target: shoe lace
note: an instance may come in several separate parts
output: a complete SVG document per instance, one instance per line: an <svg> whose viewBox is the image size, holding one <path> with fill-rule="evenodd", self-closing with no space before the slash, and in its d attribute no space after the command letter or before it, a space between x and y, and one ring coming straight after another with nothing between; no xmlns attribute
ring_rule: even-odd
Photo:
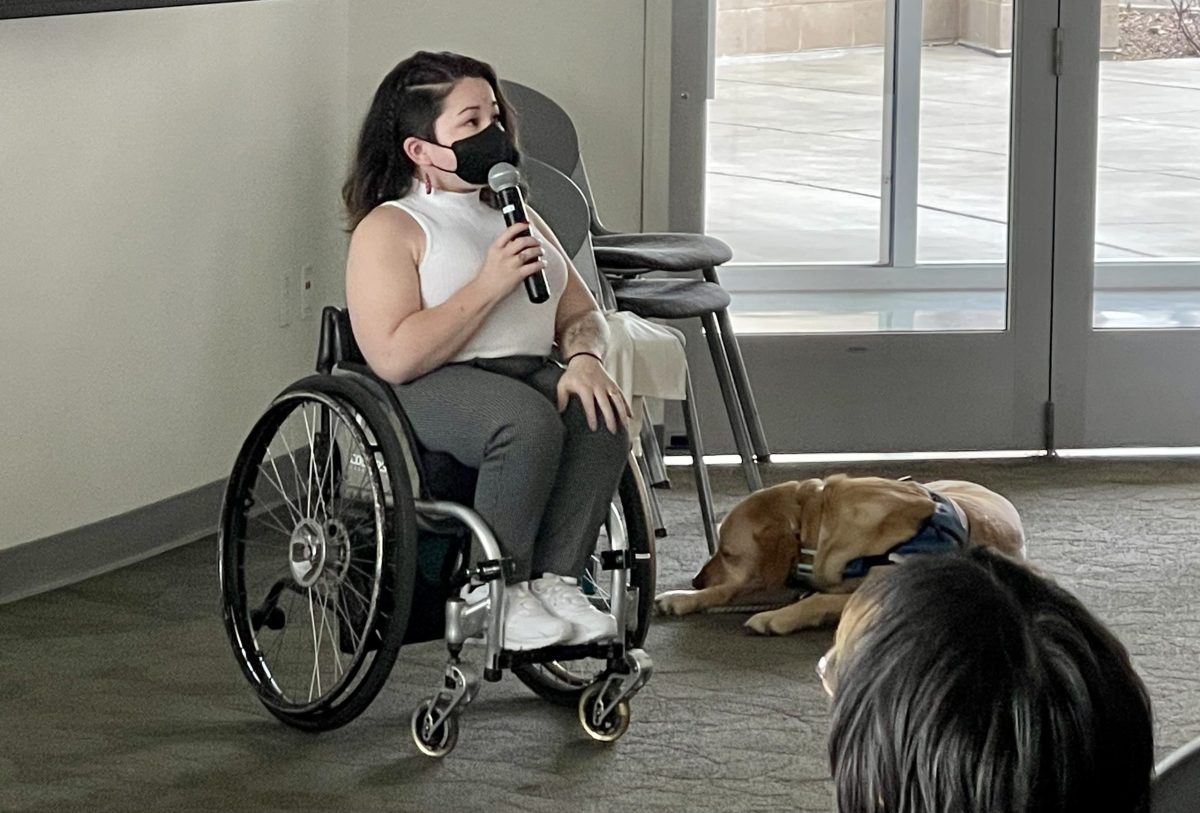
<svg viewBox="0 0 1200 813"><path fill-rule="evenodd" d="M530 592L525 589L520 591L515 591L511 598L513 605L522 609L529 610L538 610L542 608L541 602Z"/></svg>
<svg viewBox="0 0 1200 813"><path fill-rule="evenodd" d="M565 583L561 583L548 588L545 593L550 602L556 606L567 606L574 609L592 608L591 602L574 586Z"/></svg>

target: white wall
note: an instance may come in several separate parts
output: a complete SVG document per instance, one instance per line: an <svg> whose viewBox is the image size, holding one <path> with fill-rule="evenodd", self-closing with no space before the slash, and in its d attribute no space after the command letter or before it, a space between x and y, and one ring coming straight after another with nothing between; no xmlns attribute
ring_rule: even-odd
<svg viewBox="0 0 1200 813"><path fill-rule="evenodd" d="M537 87L562 103L578 124L601 211L612 226L635 229L641 220L644 0L518 0L505 4L479 0L260 0L256 2L0 21L0 469L0 549L95 522L224 478L249 427L275 392L312 368L318 322L299 319L299 284L290 296L291 326L278 327L282 274L311 262L318 270L319 302L341 301L345 244L338 195L359 124L379 80L400 59L419 49L460 51L492 62L502 76Z"/></svg>
<svg viewBox="0 0 1200 813"><path fill-rule="evenodd" d="M245 432L277 389L312 368L317 320L299 321L299 281L293 294L291 327L278 327L281 274L311 261L321 272L322 299L340 291L344 248L337 205L348 143L346 0L266 0L260 2L0 21L0 488L0 549L137 508L226 476Z"/></svg>
<svg viewBox="0 0 1200 813"><path fill-rule="evenodd" d="M516 0L500 3L489 0L350 0L349 110L353 129L357 129L380 80L399 61L418 50L451 50L489 62L501 77L534 87L557 101L570 114L577 127L599 210L610 227L635 230L641 224L643 121L643 37L646 0L605 0L596 3L577 0Z"/></svg>

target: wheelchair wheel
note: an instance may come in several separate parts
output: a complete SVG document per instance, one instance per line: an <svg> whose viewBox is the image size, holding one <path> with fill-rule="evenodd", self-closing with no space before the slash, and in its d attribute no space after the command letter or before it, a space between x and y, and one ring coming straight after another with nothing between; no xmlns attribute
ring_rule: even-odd
<svg viewBox="0 0 1200 813"><path fill-rule="evenodd" d="M391 671L406 629L414 581L416 537L415 516L406 457L384 406L360 385L344 377L312 376L285 388L253 427L239 454L226 489L219 530L220 574L225 626L238 664L268 710L283 722L305 730L328 730L352 721L375 698Z"/></svg>
<svg viewBox="0 0 1200 813"><path fill-rule="evenodd" d="M629 549L637 557L629 572L629 587L637 589L638 599L633 628L626 631L626 647L641 647L648 631L655 589L656 573L654 553L654 538L647 512L647 500L642 481L634 464L625 469L615 498ZM514 674L538 695L559 705L575 708L584 690L595 682L608 666L604 660L587 658L578 660L516 665L513 669ZM606 524L599 533L596 548L580 577L580 586L598 608L608 611L610 606L609 593L611 583L609 572L601 569L600 554L610 548L613 533L619 532Z"/></svg>
<svg viewBox="0 0 1200 813"><path fill-rule="evenodd" d="M578 716L581 724L585 731L592 739L602 742L613 742L620 738L628 729L631 718L631 712L628 700L621 699L603 720L596 720L597 707L601 701L605 686L603 681L584 688L578 699Z"/></svg>
<svg viewBox="0 0 1200 813"><path fill-rule="evenodd" d="M459 727L457 713L451 713L435 728L430 727L426 718L432 709L435 714L440 710L432 706L433 701L427 700L415 709L410 719L410 731L415 745L421 753L434 758L442 758L451 752L457 743Z"/></svg>

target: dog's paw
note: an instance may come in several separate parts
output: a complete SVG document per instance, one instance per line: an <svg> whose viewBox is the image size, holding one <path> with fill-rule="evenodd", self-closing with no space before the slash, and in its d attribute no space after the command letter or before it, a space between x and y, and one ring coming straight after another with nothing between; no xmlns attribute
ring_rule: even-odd
<svg viewBox="0 0 1200 813"><path fill-rule="evenodd" d="M781 616L777 611L767 611L758 613L752 616L745 622L744 627L753 634L766 635L786 635L794 631L789 621Z"/></svg>
<svg viewBox="0 0 1200 813"><path fill-rule="evenodd" d="M663 592L655 598L655 606L659 615L680 616L695 613L699 609L695 591L681 590Z"/></svg>

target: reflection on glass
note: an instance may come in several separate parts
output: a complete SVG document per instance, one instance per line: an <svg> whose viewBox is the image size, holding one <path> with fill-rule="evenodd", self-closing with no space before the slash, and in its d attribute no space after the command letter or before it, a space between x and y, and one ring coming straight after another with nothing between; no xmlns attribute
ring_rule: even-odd
<svg viewBox="0 0 1200 813"><path fill-rule="evenodd" d="M707 231L732 245L735 265L723 277L737 288L738 265L773 264L796 267L794 276L755 293L737 293L735 308L739 331L814 332L1003 330L1006 323L1006 263L1011 24L1011 0L924 0L920 70L921 99L897 102L920 105L920 129L894 136L919 145L918 210L895 215L907 224L908 259L897 256L896 268L880 269L881 224L884 134L886 0L763 1L717 0L716 98L709 106ZM910 267L913 262L987 265L982 276L977 269ZM818 278L802 267L843 265Z"/></svg>
<svg viewBox="0 0 1200 813"><path fill-rule="evenodd" d="M918 262L1006 262L1009 174L1010 60L1005 53L995 54L960 45L945 47L925 47L922 52L917 240ZM1007 53L1012 43L995 41L987 46L998 45Z"/></svg>
<svg viewBox="0 0 1200 813"><path fill-rule="evenodd" d="M1200 54L1183 33L1186 26L1200 43L1200 7L1192 16L1176 14L1169 0L1144 1L1133 8L1104 1L1101 45L1096 236L1097 273L1092 325L1101 329L1200 327L1200 127Z"/></svg>
<svg viewBox="0 0 1200 813"><path fill-rule="evenodd" d="M738 263L878 262L879 250L884 7L884 3L762 3L763 8L748 9L742 0L718 0L715 98L709 105L707 200L707 231L732 245Z"/></svg>

